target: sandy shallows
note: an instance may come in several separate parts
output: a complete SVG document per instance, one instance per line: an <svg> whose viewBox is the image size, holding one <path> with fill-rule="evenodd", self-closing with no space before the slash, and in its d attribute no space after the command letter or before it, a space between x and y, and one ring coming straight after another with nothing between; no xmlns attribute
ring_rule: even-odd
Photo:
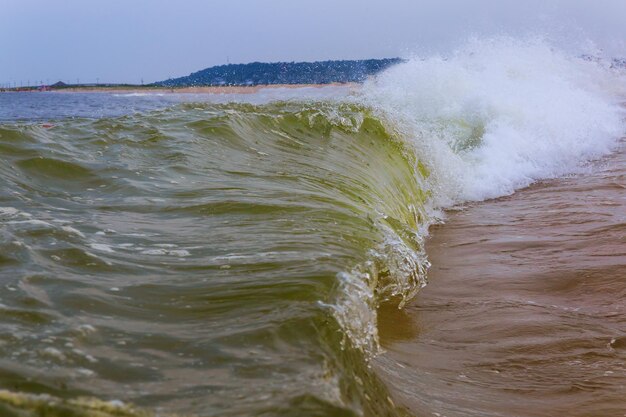
<svg viewBox="0 0 626 417"><path fill-rule="evenodd" d="M387 352L376 360L379 371L395 393L395 400L420 416L624 416L626 411L626 150L624 145L620 151L605 160L595 163L590 173L541 183L508 197L474 205L450 214L447 223L434 229L427 248L433 265L429 284L404 312L391 307L380 310L380 332Z"/></svg>

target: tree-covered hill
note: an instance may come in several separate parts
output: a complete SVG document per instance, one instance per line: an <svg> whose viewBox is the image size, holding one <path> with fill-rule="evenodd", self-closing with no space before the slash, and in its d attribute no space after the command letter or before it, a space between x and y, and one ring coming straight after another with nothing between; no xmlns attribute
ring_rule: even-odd
<svg viewBox="0 0 626 417"><path fill-rule="evenodd" d="M170 79L155 83L156 86L169 87L232 85L306 84L318 84L356 82L362 82L368 77L402 61L399 57L389 59L349 60L310 62L292 62L232 64L217 66L202 70L183 77Z"/></svg>

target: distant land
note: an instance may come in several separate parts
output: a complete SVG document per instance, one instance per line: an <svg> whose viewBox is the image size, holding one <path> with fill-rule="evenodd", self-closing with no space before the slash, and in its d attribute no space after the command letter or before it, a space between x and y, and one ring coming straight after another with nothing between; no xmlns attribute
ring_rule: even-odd
<svg viewBox="0 0 626 417"><path fill-rule="evenodd" d="M359 83L391 66L404 62L402 58L386 58L384 59L350 60L335 60L312 62L289 62L234 64L220 65L204 69L183 77L173 78L149 84L109 83L65 83L60 81L51 85L19 85L15 82L7 83L0 83L0 92L31 91L103 92L130 92L134 91L208 93L251 93L264 86L276 87L319 86L330 84L344 84ZM604 62L614 69L626 69L626 58L614 58ZM582 54L581 59L601 63L601 58Z"/></svg>
<svg viewBox="0 0 626 417"><path fill-rule="evenodd" d="M183 77L173 78L151 84L158 87L186 87L209 86L246 86L288 84L321 84L362 82L367 78L391 66L402 62L401 58L388 58L386 59L351 60L320 61L316 62L284 62L266 63L256 62L245 64L232 64L210 67Z"/></svg>

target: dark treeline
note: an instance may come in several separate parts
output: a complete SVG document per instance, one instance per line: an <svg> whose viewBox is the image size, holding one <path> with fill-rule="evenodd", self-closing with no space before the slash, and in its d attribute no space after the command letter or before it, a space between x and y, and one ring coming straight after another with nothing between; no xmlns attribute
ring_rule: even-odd
<svg viewBox="0 0 626 417"><path fill-rule="evenodd" d="M216 66L199 71L183 77L170 79L155 83L154 86L173 87L234 85L238 86L253 85L286 84L322 84L335 83L362 82L369 76L377 73L390 66L402 62L398 57L388 59L350 60L311 62L293 62L234 64Z"/></svg>

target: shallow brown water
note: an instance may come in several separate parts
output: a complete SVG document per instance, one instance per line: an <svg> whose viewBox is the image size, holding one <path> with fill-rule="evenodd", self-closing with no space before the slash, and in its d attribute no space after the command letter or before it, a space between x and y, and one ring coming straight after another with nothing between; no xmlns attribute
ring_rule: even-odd
<svg viewBox="0 0 626 417"><path fill-rule="evenodd" d="M626 176L626 153L623 146L618 153L594 165L591 173L537 184L508 197L473 205L450 214L446 224L433 229L427 249L433 265L430 274L430 283L403 312L389 306L380 310L380 327L382 342L387 352L376 360L376 366L395 394L395 400L419 416L626 416Z"/></svg>

